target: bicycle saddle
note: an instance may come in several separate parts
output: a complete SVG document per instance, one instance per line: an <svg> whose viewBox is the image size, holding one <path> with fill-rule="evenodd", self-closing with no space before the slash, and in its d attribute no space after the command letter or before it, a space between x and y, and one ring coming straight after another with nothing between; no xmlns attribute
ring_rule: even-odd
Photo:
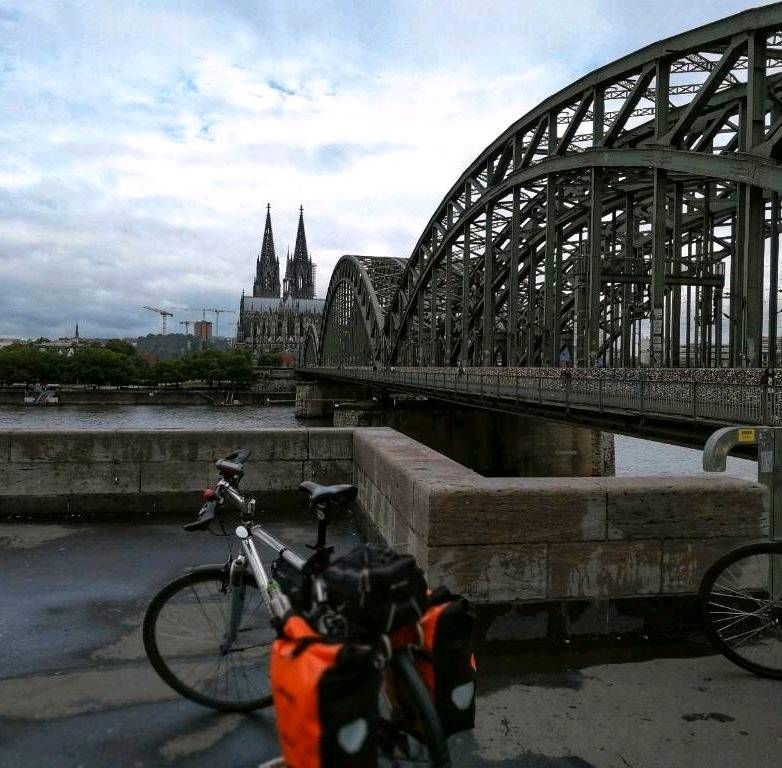
<svg viewBox="0 0 782 768"><path fill-rule="evenodd" d="M357 497L358 490L354 485L344 484L327 486L318 484L311 481L306 481L300 484L299 489L306 491L309 495L312 503L325 503L347 504L351 502Z"/></svg>

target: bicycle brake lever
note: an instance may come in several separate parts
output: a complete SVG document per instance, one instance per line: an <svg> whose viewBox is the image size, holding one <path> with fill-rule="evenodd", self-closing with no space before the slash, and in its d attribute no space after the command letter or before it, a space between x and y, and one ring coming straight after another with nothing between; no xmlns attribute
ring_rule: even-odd
<svg viewBox="0 0 782 768"><path fill-rule="evenodd" d="M187 524L183 525L183 529L188 532L206 530L209 524L216 516L215 511L216 501L210 501L204 504L199 513L198 520Z"/></svg>

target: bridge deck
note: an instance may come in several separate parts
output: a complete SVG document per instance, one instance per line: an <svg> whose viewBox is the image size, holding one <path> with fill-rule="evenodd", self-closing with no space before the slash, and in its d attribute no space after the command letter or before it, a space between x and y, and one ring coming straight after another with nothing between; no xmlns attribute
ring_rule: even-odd
<svg viewBox="0 0 782 768"><path fill-rule="evenodd" d="M308 376L366 384L385 390L409 392L448 402L513 413L528 413L623 433L659 439L701 448L707 436L720 427L732 424L777 425L782 424L782 397L777 388L768 384L763 371L755 369L708 369L652 371L640 369L484 368L396 368L347 367L306 367L299 371Z"/></svg>

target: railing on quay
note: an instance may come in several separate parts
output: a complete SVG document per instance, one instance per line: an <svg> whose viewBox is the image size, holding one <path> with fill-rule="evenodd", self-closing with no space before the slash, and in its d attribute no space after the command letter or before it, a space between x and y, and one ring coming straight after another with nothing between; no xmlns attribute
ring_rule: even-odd
<svg viewBox="0 0 782 768"><path fill-rule="evenodd" d="M398 387L430 394L468 396L480 402L521 406L534 405L696 421L724 424L742 423L769 426L782 424L782 399L772 382L774 377L756 369L678 369L682 374L677 379L672 368L659 377L644 369L602 369L418 368L343 366L303 368L304 372L363 383Z"/></svg>

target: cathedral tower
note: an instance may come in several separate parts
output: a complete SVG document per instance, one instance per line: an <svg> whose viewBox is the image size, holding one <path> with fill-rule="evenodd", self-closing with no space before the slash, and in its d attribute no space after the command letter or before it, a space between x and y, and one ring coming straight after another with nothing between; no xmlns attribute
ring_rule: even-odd
<svg viewBox="0 0 782 768"><path fill-rule="evenodd" d="M286 273L284 283L284 295L296 299L314 299L315 287L315 281L314 266L308 254L303 217L303 207L300 207L300 215L293 259L288 255L286 267Z"/></svg>
<svg viewBox="0 0 782 768"><path fill-rule="evenodd" d="M269 204L267 204L267 213L261 251L256 263L256 274L253 289L253 297L266 298L275 298L280 296L280 284L279 265L275 252Z"/></svg>

